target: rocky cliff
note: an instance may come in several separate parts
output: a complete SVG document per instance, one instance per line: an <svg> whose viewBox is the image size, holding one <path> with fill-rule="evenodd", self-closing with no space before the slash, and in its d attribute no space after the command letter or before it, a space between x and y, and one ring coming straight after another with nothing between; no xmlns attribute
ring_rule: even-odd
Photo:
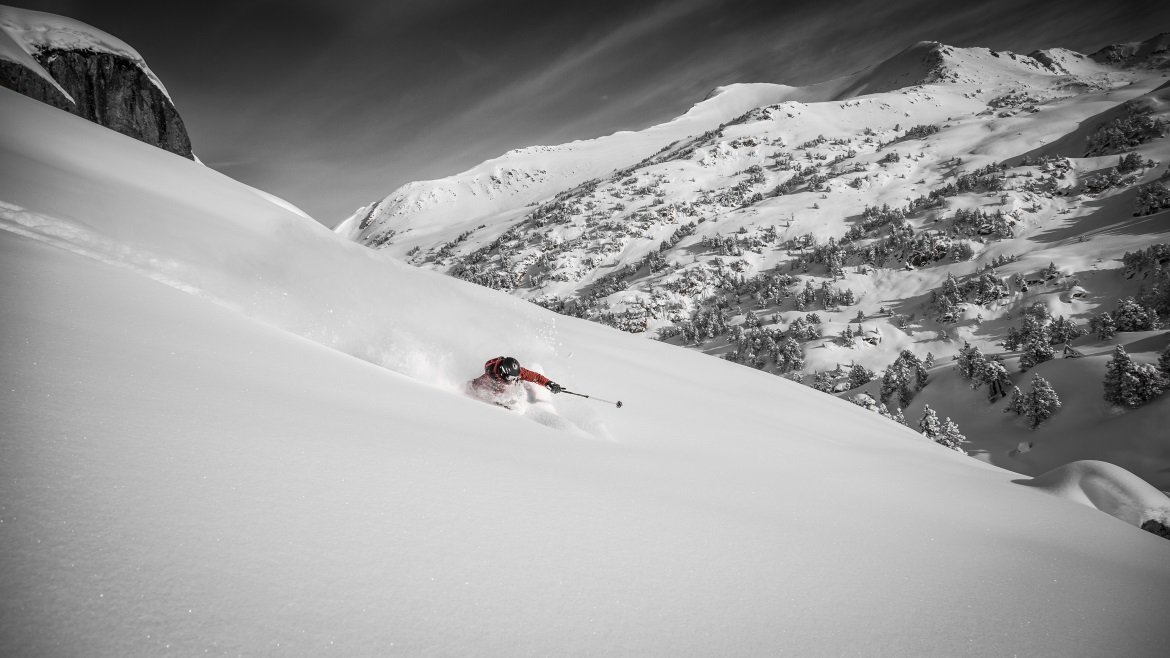
<svg viewBox="0 0 1170 658"><path fill-rule="evenodd" d="M74 99L75 105L64 109L121 133L187 158L192 158L191 144L182 119L171 101L132 60L112 54L92 51L48 50L39 52L36 59Z"/></svg>
<svg viewBox="0 0 1170 658"><path fill-rule="evenodd" d="M96 28L60 16L0 6L0 85L144 142L187 158L194 159L189 137L183 121L161 83L133 48Z"/></svg>

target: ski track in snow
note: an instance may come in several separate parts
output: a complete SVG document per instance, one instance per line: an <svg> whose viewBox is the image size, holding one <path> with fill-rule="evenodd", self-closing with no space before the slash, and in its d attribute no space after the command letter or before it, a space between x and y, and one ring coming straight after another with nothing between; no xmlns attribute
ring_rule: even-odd
<svg viewBox="0 0 1170 658"><path fill-rule="evenodd" d="M175 260L156 256L103 237L92 231L76 224L37 213L0 200L0 229L8 231L107 264L126 269L184 292L205 298L228 307L232 306L227 300L218 298L181 277L181 265Z"/></svg>

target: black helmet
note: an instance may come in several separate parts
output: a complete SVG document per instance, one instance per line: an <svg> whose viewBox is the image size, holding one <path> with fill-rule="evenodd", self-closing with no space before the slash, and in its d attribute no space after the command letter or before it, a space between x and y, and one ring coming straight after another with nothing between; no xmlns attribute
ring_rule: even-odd
<svg viewBox="0 0 1170 658"><path fill-rule="evenodd" d="M495 376L499 379L510 382L519 379L521 372L521 367L517 359L510 357L506 357L498 360L494 368Z"/></svg>

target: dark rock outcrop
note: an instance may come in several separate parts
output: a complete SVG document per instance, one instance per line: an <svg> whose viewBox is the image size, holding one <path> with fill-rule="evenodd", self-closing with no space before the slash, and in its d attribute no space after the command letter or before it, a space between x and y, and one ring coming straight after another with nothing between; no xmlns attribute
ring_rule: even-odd
<svg viewBox="0 0 1170 658"><path fill-rule="evenodd" d="M27 67L15 62L0 59L0 86L8 88L24 95L68 112L72 112L74 104L59 91L55 86Z"/></svg>
<svg viewBox="0 0 1170 658"><path fill-rule="evenodd" d="M1141 525L1141 529L1145 530L1161 537L1168 539L1170 539L1170 528L1158 521L1151 518Z"/></svg>
<svg viewBox="0 0 1170 658"><path fill-rule="evenodd" d="M35 58L75 101L71 103L54 87L31 70L17 63L0 60L0 85L87 119L123 134L187 158L193 159L190 140L182 120L171 101L133 60L109 53L89 50L68 50L48 49L36 53Z"/></svg>

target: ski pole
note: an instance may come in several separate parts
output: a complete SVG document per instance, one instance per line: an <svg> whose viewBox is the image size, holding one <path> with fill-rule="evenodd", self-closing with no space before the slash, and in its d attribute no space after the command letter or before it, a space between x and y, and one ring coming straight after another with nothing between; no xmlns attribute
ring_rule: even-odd
<svg viewBox="0 0 1170 658"><path fill-rule="evenodd" d="M563 389L561 392L601 402L610 404L614 404L617 408L621 408L624 404L620 401L611 401L603 399L588 395L578 393Z"/></svg>

